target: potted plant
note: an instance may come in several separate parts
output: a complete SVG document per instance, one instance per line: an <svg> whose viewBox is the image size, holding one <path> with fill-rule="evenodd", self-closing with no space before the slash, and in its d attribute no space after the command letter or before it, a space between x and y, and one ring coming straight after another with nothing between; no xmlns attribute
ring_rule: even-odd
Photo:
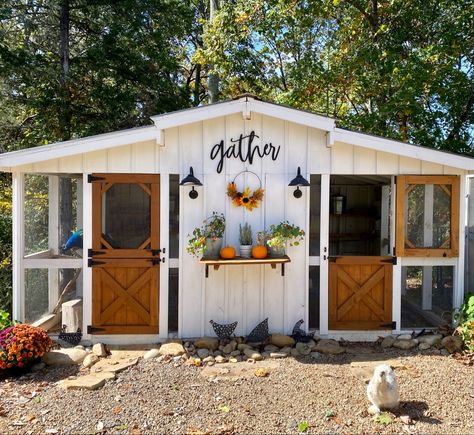
<svg viewBox="0 0 474 435"><path fill-rule="evenodd" d="M285 255L285 250L288 243L292 246L297 246L303 240L305 232L298 227L298 226L291 224L287 221L283 221L277 225L270 225L270 234L267 243L270 249L270 255L275 256L280 256Z"/></svg>
<svg viewBox="0 0 474 435"><path fill-rule="evenodd" d="M250 258L252 249L252 232L251 227L248 223L244 223L244 225L239 224L239 236L240 250L240 254L242 258Z"/></svg>
<svg viewBox="0 0 474 435"><path fill-rule="evenodd" d="M222 244L222 239L225 228L225 216L221 213L213 212L211 217L208 218L203 221L203 225L194 229L191 237L188 241L186 249L188 253L197 257L201 256L212 257L218 257Z"/></svg>

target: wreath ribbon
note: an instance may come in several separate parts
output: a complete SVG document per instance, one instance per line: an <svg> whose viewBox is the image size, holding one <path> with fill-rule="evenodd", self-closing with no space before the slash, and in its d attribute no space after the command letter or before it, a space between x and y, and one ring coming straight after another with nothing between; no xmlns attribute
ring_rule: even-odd
<svg viewBox="0 0 474 435"><path fill-rule="evenodd" d="M262 185L260 177L255 173L251 171L245 170L239 173L234 177L233 181L228 183L227 190L227 194L231 199L233 204L238 207L242 206L243 207L250 211L258 207L259 203L263 200L264 193L264 189L262 189ZM260 186L253 193L248 186L241 193L237 188L235 181L238 177L245 173L249 173L255 175L259 181Z"/></svg>

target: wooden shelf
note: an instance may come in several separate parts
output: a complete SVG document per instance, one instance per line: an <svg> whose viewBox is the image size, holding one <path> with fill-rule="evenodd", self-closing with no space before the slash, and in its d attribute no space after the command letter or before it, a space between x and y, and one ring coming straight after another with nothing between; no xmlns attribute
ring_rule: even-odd
<svg viewBox="0 0 474 435"><path fill-rule="evenodd" d="M285 269L284 267L285 263L291 262L291 260L287 255L280 257L267 257L263 259L248 258L236 257L232 259L208 258L204 257L200 259L200 263L205 265L206 269L206 279L209 275L209 266L213 266L214 270L218 270L220 266L235 265L241 265L270 264L273 269L275 269L277 265L281 264L281 275L284 276L285 274Z"/></svg>

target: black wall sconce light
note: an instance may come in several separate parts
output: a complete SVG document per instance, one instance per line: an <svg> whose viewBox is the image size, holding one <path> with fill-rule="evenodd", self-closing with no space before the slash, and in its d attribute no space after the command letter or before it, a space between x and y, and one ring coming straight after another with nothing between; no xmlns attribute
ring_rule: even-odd
<svg viewBox="0 0 474 435"><path fill-rule="evenodd" d="M198 197L198 193L194 188L194 186L202 186L202 184L199 179L197 179L194 175L193 169L194 168L190 167L190 173L180 182L180 186L192 186L192 190L189 192L189 196L191 199L195 199Z"/></svg>
<svg viewBox="0 0 474 435"><path fill-rule="evenodd" d="M293 194L295 198L301 198L302 194L302 192L299 187L306 187L310 186L310 184L301 174L301 170L299 166L297 170L297 175L294 179L290 181L289 186L295 186L297 187Z"/></svg>

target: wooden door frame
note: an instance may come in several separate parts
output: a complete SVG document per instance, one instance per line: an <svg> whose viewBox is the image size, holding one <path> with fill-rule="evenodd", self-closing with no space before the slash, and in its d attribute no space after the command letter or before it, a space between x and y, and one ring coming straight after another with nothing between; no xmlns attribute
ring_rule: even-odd
<svg viewBox="0 0 474 435"><path fill-rule="evenodd" d="M85 322L98 327L98 314L94 308L94 291L93 287L94 277L98 280L100 274L107 273L107 268L126 268L131 267L148 268L146 275L150 274L151 288L157 288L156 292L150 291L150 307L150 325L115 326L107 325L105 334L159 334L161 324L160 319L161 296L160 285L163 280L160 272L161 260L161 252L159 248L161 239L160 229L161 223L161 178L159 174L113 174L95 173L89 178L91 201L91 224L90 239L92 247L90 254L94 257L90 263L93 267L90 277L90 322ZM102 226L102 207L104 178L111 184L124 183L137 183L150 195L150 233L149 242L150 248L126 249L109 249L103 247ZM127 295L127 290L117 283L116 287L118 292L117 301L121 296L133 299L132 295ZM140 278L129 287L133 288ZM108 281L113 282L113 277ZM133 305L133 300L128 301Z"/></svg>

